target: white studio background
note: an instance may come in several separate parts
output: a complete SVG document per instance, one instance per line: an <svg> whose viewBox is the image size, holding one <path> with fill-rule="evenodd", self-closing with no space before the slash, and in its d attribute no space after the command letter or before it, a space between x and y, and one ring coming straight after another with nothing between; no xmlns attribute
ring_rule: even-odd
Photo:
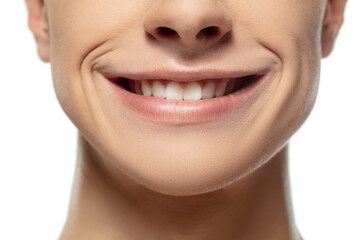
<svg viewBox="0 0 360 240"><path fill-rule="evenodd" d="M76 129L60 108L53 89L49 64L42 63L37 56L34 39L27 27L27 15L24 0L0 1L1 51L0 66L2 71L0 86L0 240L44 240L57 239L65 221L72 183L76 152ZM312 113L305 123L290 141L290 165L291 183L296 221L305 240L360 240L360 81L359 73L360 65L359 57L360 53L360 0L349 0L346 12L345 24L340 34L333 54L323 61L319 95Z"/></svg>

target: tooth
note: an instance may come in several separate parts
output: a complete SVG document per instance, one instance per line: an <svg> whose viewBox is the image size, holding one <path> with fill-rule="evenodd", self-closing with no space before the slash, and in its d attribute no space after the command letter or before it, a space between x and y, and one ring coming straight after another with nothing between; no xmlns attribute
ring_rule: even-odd
<svg viewBox="0 0 360 240"><path fill-rule="evenodd" d="M227 83L226 89L224 95L226 95L232 93L234 91L235 81L233 80L229 80L228 85Z"/></svg>
<svg viewBox="0 0 360 240"><path fill-rule="evenodd" d="M135 90L136 94L143 95L142 93L141 84L139 81L135 81Z"/></svg>
<svg viewBox="0 0 360 240"><path fill-rule="evenodd" d="M178 82L176 82L172 81L171 83L170 81L166 87L165 91L166 99L177 100L182 100L183 98L183 89Z"/></svg>
<svg viewBox="0 0 360 240"><path fill-rule="evenodd" d="M215 93L215 97L219 97L224 96L225 91L227 83L228 82L224 81L220 83L217 87Z"/></svg>
<svg viewBox="0 0 360 240"><path fill-rule="evenodd" d="M150 96L152 95L152 91L151 87L146 80L142 80L144 81L141 81L142 85L142 91L144 96Z"/></svg>
<svg viewBox="0 0 360 240"><path fill-rule="evenodd" d="M130 91L134 93L135 91L135 84L133 80L127 80L129 81Z"/></svg>
<svg viewBox="0 0 360 240"><path fill-rule="evenodd" d="M187 84L183 91L184 91L184 100L197 100L201 99L202 91L201 87L197 82L194 82Z"/></svg>
<svg viewBox="0 0 360 240"><path fill-rule="evenodd" d="M165 98L165 88L162 83L161 83L158 81L154 81L153 84L152 88L152 92L154 97L163 98Z"/></svg>
<svg viewBox="0 0 360 240"><path fill-rule="evenodd" d="M210 82L206 84L202 90L202 99L209 99L214 97L215 91L215 84L212 82Z"/></svg>

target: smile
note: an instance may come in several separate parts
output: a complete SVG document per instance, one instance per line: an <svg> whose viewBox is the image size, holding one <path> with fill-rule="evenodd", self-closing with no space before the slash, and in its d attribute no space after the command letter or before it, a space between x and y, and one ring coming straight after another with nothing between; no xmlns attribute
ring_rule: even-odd
<svg viewBox="0 0 360 240"><path fill-rule="evenodd" d="M271 77L270 72L260 72L262 73L243 74L242 77L221 77L201 79L201 75L196 75L192 78L187 75L174 73L169 75L174 76L173 80L161 78L154 78L160 75L145 74L114 77L110 78L102 75L115 99L137 116L147 121L163 124L179 125L196 124L217 120L231 113L235 110L241 108L246 108L247 103L253 102L260 96L262 91L266 87L261 87L262 83Z"/></svg>

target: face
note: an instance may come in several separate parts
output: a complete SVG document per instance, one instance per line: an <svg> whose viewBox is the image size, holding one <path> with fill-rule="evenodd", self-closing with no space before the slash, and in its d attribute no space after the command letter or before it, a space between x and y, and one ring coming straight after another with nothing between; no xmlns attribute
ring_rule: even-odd
<svg viewBox="0 0 360 240"><path fill-rule="evenodd" d="M102 155L100 159L154 191L172 195L191 195L212 191L226 186L261 166L277 153L307 118L314 104L318 88L320 59L330 51L341 21L334 18L340 11L334 11L341 0L307 0L303 1L287 0L268 1L212 0L156 0L152 1L132 0L107 0L97 1L77 0L47 1L43 7L40 0L27 0L31 16L32 1L43 14L38 13L37 24L32 29L38 36L39 53L43 60L51 62L55 91L62 108L86 139ZM223 81L226 88L225 96L198 100L170 100L167 94L179 94L178 90L168 91L169 86L178 87L175 82L185 89L192 82L189 98L200 98L208 82L214 83L217 90ZM154 89L152 94L160 97L146 96L147 89L144 80ZM248 82L249 86L237 86L236 81ZM133 84L131 89L125 90L126 82ZM239 90L230 88L232 81ZM153 87L160 83L167 88ZM165 90L166 99L160 99ZM181 90L184 97L187 90Z"/></svg>

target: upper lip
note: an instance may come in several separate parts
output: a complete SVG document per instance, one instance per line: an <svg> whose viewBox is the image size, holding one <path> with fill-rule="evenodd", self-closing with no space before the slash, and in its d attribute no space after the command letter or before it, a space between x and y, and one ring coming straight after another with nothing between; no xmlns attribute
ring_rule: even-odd
<svg viewBox="0 0 360 240"><path fill-rule="evenodd" d="M113 70L109 70L104 69L98 71L108 79L125 78L135 80L168 80L182 82L187 82L198 81L208 79L214 79L239 78L251 75L261 75L266 73L268 71L265 69L261 70L245 71L237 70L239 71L227 71L216 69L195 69L185 70L163 69L153 69L144 71L132 72L124 72Z"/></svg>

